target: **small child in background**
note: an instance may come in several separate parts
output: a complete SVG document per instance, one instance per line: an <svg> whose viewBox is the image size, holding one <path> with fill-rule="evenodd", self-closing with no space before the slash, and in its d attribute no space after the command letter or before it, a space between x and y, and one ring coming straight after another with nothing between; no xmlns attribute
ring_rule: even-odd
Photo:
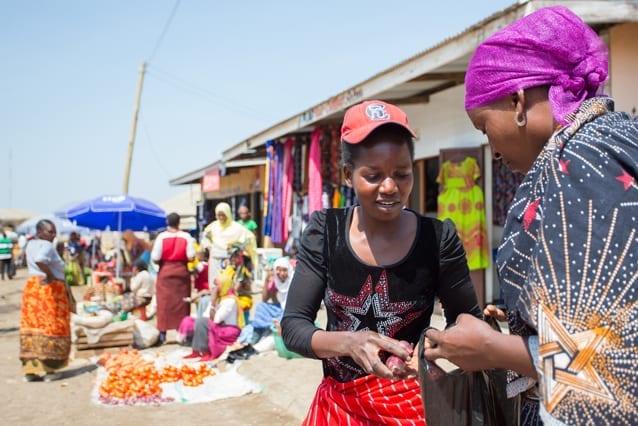
<svg viewBox="0 0 638 426"><path fill-rule="evenodd" d="M197 317L199 318L205 315L204 311L211 301L211 293L208 275L208 250L205 248L200 248L197 252L197 261L193 271L194 278L193 285L195 294L193 296L183 299L187 302L192 303L197 303Z"/></svg>
<svg viewBox="0 0 638 426"><path fill-rule="evenodd" d="M252 264L250 256L247 255L242 248L235 248L232 253L230 258L230 262L235 268L233 279L235 283L234 290L239 302L239 306L244 312L245 325L249 323L250 311L253 305L252 292Z"/></svg>
<svg viewBox="0 0 638 426"><path fill-rule="evenodd" d="M277 288L274 279L274 268L270 265L267 271L264 281L264 285L262 291L262 302L278 303L279 301L277 297Z"/></svg>

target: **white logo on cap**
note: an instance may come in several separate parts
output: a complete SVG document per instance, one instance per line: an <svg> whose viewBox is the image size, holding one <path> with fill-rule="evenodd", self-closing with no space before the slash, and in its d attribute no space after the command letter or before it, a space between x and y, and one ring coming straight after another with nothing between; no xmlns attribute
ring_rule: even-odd
<svg viewBox="0 0 638 426"><path fill-rule="evenodd" d="M365 112L369 119L374 121L379 120L389 120L390 116L385 109L385 105L381 104L371 104L366 107Z"/></svg>

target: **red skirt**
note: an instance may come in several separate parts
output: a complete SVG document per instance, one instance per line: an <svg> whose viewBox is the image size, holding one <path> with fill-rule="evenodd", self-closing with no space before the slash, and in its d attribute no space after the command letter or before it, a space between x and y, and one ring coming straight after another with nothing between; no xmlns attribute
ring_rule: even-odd
<svg viewBox="0 0 638 426"><path fill-rule="evenodd" d="M302 424L309 426L344 424L351 425L377 425L381 424L404 425L425 425L425 415L422 403L420 386L418 379L402 380L391 380L379 378L373 375L368 375L350 382L341 383L331 377L324 378L318 388L306 418Z"/></svg>
<svg viewBox="0 0 638 426"><path fill-rule="evenodd" d="M183 299L190 296L191 290L191 277L185 263L181 262L164 262L161 266L158 274L156 283L157 319L157 330L164 331L171 329L178 329L183 318L190 315L190 303L184 301Z"/></svg>

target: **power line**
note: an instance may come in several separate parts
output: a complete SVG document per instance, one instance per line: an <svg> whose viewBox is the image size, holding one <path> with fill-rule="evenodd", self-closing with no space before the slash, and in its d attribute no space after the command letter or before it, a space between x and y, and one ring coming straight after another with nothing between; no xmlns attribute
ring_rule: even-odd
<svg viewBox="0 0 638 426"><path fill-rule="evenodd" d="M176 13L176 12L181 0L176 0L175 4L161 34L160 35L150 56L147 62L151 63L164 38Z"/></svg>
<svg viewBox="0 0 638 426"><path fill-rule="evenodd" d="M164 166L155 150L146 125L143 115L142 115L141 119L144 130L145 136L149 145L152 154L156 162L159 167L165 174L169 180L172 176L165 166Z"/></svg>
<svg viewBox="0 0 638 426"><path fill-rule="evenodd" d="M271 121L272 117L263 117L263 111L254 109L238 103L229 98L222 96L211 91L188 82L165 71L160 69L157 66L150 67L146 74L153 76L159 80L192 94L200 96L217 105L221 103L238 112L250 115L253 118L263 121Z"/></svg>
<svg viewBox="0 0 638 426"><path fill-rule="evenodd" d="M12 148L10 145L8 153L8 192L8 207L11 208L13 207L12 202L12 188L13 182L12 184L13 166L13 157Z"/></svg>

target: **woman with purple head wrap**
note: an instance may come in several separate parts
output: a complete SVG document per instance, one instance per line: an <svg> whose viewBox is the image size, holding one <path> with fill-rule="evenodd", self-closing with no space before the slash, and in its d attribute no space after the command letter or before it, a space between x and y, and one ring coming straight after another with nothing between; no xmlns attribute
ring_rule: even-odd
<svg viewBox="0 0 638 426"><path fill-rule="evenodd" d="M608 76L607 48L598 35L579 18L566 8L558 6L544 9L514 23L490 37L478 47L468 67L465 80L466 88L465 106L467 111L486 105L521 90L544 86L549 87L549 99L554 119L561 124L566 124L566 115L575 112L583 101L596 95Z"/></svg>
<svg viewBox="0 0 638 426"><path fill-rule="evenodd" d="M467 370L501 367L511 370L508 395L523 394L521 424L638 424L638 272L638 184L638 125L628 114L614 111L614 101L599 94L608 76L607 47L594 31L566 7L559 6L540 9L502 29L479 45L467 68L465 107L474 126L487 136L494 158L502 160L510 169L526 173L509 210L496 263L506 310L488 306L484 313L507 319L511 335L495 333L481 321L462 314L455 326L445 331L430 330L427 334L431 348L424 350L428 359L446 358Z"/></svg>

